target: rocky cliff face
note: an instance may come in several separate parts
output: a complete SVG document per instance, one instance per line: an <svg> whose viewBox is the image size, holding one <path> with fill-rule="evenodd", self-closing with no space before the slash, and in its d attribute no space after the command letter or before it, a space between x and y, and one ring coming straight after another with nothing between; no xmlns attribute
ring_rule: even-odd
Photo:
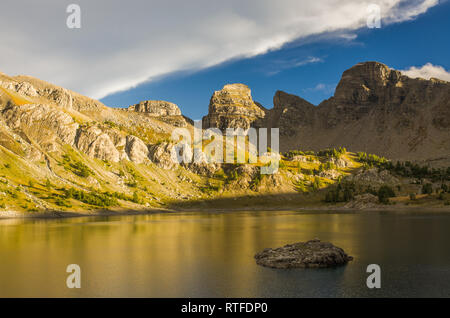
<svg viewBox="0 0 450 318"><path fill-rule="evenodd" d="M187 122L183 117L179 108L176 104L164 101L159 101L149 100L147 101L143 101L137 104L131 106L126 110L133 112L137 112L145 114L149 116L155 117L162 121L177 127L187 127Z"/></svg>
<svg viewBox="0 0 450 318"><path fill-rule="evenodd" d="M176 104L162 101L145 101L126 109L110 108L97 101L68 90L28 76L10 77L0 72L0 210L22 211L54 209L85 210L112 205L118 207L133 209L159 205L161 201L169 201L199 195L200 191L193 182L198 176L190 171L190 165L183 166L173 163L170 154L173 145L169 141L172 130L180 126L192 129ZM79 192L78 199L74 201L66 197L66 189Z"/></svg>
<svg viewBox="0 0 450 318"><path fill-rule="evenodd" d="M281 134L280 146L282 150L297 149L308 149L315 150L343 146L353 151L363 151L380 154L392 159L411 160L430 160L440 158L450 158L450 83L435 79L427 80L410 78L378 62L368 62L358 64L344 72L333 96L316 107L298 97L281 92L277 92L274 98L274 108L269 111L260 126L279 127Z"/></svg>
<svg viewBox="0 0 450 318"><path fill-rule="evenodd" d="M214 92L214 93L210 101L208 115L203 118L203 124L205 128L217 128L224 130L227 128L239 128L248 129L253 122L260 118L264 117L265 113L264 109L253 101L251 94L251 90L245 84L230 84L224 86L222 90Z"/></svg>
<svg viewBox="0 0 450 318"><path fill-rule="evenodd" d="M394 159L409 160L444 160L450 156L450 83L435 79L427 80L410 78L376 61L358 64L344 72L333 97L316 106L297 96L278 91L274 97L274 107L268 110L253 101L250 89L242 84L225 85L222 90L214 92L210 101L208 115L204 117L204 126L220 128L279 127L281 151L296 149L314 150L343 146L350 150L374 153ZM28 76L9 77L0 73L0 104L2 128L8 137L0 138L0 144L10 145L11 140L20 140L19 148L38 160L50 152L63 152L64 145L69 145L93 158L114 162L129 160L138 163L152 162L152 149L161 149L153 146L161 142L166 142L175 127L191 127L182 115L177 105L163 101L144 101L125 109L115 109L71 91ZM172 166L168 163L161 166Z"/></svg>
<svg viewBox="0 0 450 318"><path fill-rule="evenodd" d="M315 107L314 105L299 97L281 91L277 91L274 97L274 107L266 112L266 116L255 123L255 126L261 127L272 128L272 127L280 129L280 136L282 137L295 135L299 128L308 126L312 123L314 123Z"/></svg>

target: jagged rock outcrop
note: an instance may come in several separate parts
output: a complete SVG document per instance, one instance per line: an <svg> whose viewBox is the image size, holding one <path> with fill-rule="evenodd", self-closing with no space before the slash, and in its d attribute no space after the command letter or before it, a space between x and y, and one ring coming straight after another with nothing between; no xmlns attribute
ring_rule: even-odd
<svg viewBox="0 0 450 318"><path fill-rule="evenodd" d="M22 131L31 139L37 142L42 146L44 146L55 143L57 137L63 143L73 145L79 125L75 122L71 116L56 108L47 105L39 104L28 104L26 105L6 107L3 112L3 116L8 126L13 129Z"/></svg>
<svg viewBox="0 0 450 318"><path fill-rule="evenodd" d="M227 128L239 128L248 129L253 122L264 117L265 111L262 106L253 101L249 87L243 84L229 84L224 86L222 90L215 91L210 100L208 115L203 118L203 125L206 129L212 127L224 130Z"/></svg>
<svg viewBox="0 0 450 318"><path fill-rule="evenodd" d="M32 97L38 96L38 93L34 86L27 82L10 82L5 85L5 88L11 90L15 91L20 94L28 96L34 96Z"/></svg>
<svg viewBox="0 0 450 318"><path fill-rule="evenodd" d="M162 143L149 146L149 159L159 167L163 169L173 169L178 163L172 159L172 150L174 146L173 144L166 142L162 142Z"/></svg>
<svg viewBox="0 0 450 318"><path fill-rule="evenodd" d="M325 178L329 179L334 180L338 179L342 174L338 171L334 169L330 169L332 170L326 170L319 173L319 176Z"/></svg>
<svg viewBox="0 0 450 318"><path fill-rule="evenodd" d="M5 87L13 90L20 94L21 94L31 97L40 97L46 99L50 102L61 107L81 112L90 112L95 111L97 112L105 110L107 107L100 102L64 88L57 86L36 78L30 76L18 75L20 76L10 77L4 81L8 83Z"/></svg>
<svg viewBox="0 0 450 318"><path fill-rule="evenodd" d="M136 163L140 163L149 162L149 157L148 159L149 152L148 147L142 140L135 136L130 135L126 137L126 141L125 150L130 160Z"/></svg>
<svg viewBox="0 0 450 318"><path fill-rule="evenodd" d="M360 210L363 209L373 208L379 205L379 201L378 197L374 195L369 193L364 193L366 194L356 195L353 200L344 205L345 208L356 209Z"/></svg>
<svg viewBox="0 0 450 318"><path fill-rule="evenodd" d="M190 147L188 146L183 148L184 154L183 152L184 158L192 158L190 162L182 163L184 167L193 172L200 175L212 177L217 170L220 169L221 165L220 163L210 162L213 160L209 160L204 152L195 151L193 154Z"/></svg>
<svg viewBox="0 0 450 318"><path fill-rule="evenodd" d="M137 112L143 113L147 115L156 117L160 120L167 123L177 127L184 127L188 124L185 119L182 115L181 111L176 104L164 101L151 100L147 100L131 106L127 108L128 111Z"/></svg>
<svg viewBox="0 0 450 318"><path fill-rule="evenodd" d="M374 187L379 186L386 184L392 186L400 184L399 180L390 173L389 171L385 170L380 171L376 168L370 168L372 169L363 170L353 175L350 175L345 178L348 180L354 182L358 185L366 186L370 186Z"/></svg>
<svg viewBox="0 0 450 318"><path fill-rule="evenodd" d="M120 159L120 154L108 134L104 133L101 129L95 126L85 128L80 128L75 139L75 144L77 148L85 153L91 157L114 162L118 162Z"/></svg>
<svg viewBox="0 0 450 318"><path fill-rule="evenodd" d="M332 157L326 160L328 161L325 162L329 162L333 164L338 168L343 168L352 167L353 165L351 161L344 158L338 158Z"/></svg>
<svg viewBox="0 0 450 318"><path fill-rule="evenodd" d="M114 145L114 147L118 150L119 154L119 160L130 160L130 159L126 150L127 138L128 137L125 133L118 130L102 126L102 131L109 136L109 137Z"/></svg>
<svg viewBox="0 0 450 318"><path fill-rule="evenodd" d="M179 108L176 104L164 101L147 100L149 101L141 101L140 103L133 105L128 108L129 111L133 111L146 113L155 116L170 116L181 115L181 112Z"/></svg>
<svg viewBox="0 0 450 318"><path fill-rule="evenodd" d="M260 172L260 168L253 165L245 164L239 165L232 165L224 168L229 175L235 176L236 177L225 186L229 189L249 189L252 185L253 180L258 176Z"/></svg>

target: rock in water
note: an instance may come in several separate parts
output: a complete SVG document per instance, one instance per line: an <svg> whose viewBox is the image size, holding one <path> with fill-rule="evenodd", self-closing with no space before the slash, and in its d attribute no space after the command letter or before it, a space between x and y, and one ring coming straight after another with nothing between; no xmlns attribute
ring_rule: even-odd
<svg viewBox="0 0 450 318"><path fill-rule="evenodd" d="M344 265L354 258L345 253L343 249L339 248L328 242L322 242L317 239L308 241L285 245L284 247L274 248L267 248L255 255L256 263L259 265L274 268L284 269L291 268L320 268Z"/></svg>

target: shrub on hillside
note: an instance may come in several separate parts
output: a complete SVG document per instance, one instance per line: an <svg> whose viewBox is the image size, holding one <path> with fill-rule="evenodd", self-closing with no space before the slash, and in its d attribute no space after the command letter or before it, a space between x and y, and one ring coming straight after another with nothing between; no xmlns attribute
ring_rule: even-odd
<svg viewBox="0 0 450 318"><path fill-rule="evenodd" d="M422 194L432 194L433 191L432 184L428 183L422 185Z"/></svg>
<svg viewBox="0 0 450 318"><path fill-rule="evenodd" d="M118 205L118 200L114 197L112 197L105 193L97 193L87 192L73 188L64 189L64 196L66 199L73 198L84 203L100 207L106 207Z"/></svg>
<svg viewBox="0 0 450 318"><path fill-rule="evenodd" d="M379 188L378 193L378 198L380 203L385 204L389 203L389 198L394 197L395 197L395 193L393 189L389 186L387 185L383 185Z"/></svg>

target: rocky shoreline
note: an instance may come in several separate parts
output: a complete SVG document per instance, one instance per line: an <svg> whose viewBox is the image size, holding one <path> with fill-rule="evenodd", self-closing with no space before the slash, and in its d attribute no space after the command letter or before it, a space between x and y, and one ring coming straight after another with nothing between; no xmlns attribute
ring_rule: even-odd
<svg viewBox="0 0 450 318"><path fill-rule="evenodd" d="M49 211L33 212L0 211L0 219L50 219L97 216L119 216L146 215L160 213L198 212L213 213L253 212L294 211L301 213L373 213L381 212L386 213L425 213L450 213L450 206L437 207L403 206L383 206L373 207L369 209L362 209L342 207L296 207L292 206L268 207L255 206L249 207L229 208L225 209L219 208L207 208L201 207L186 209L163 209L161 208L136 210L126 209L104 209L85 211L78 211L72 212L53 210Z"/></svg>

